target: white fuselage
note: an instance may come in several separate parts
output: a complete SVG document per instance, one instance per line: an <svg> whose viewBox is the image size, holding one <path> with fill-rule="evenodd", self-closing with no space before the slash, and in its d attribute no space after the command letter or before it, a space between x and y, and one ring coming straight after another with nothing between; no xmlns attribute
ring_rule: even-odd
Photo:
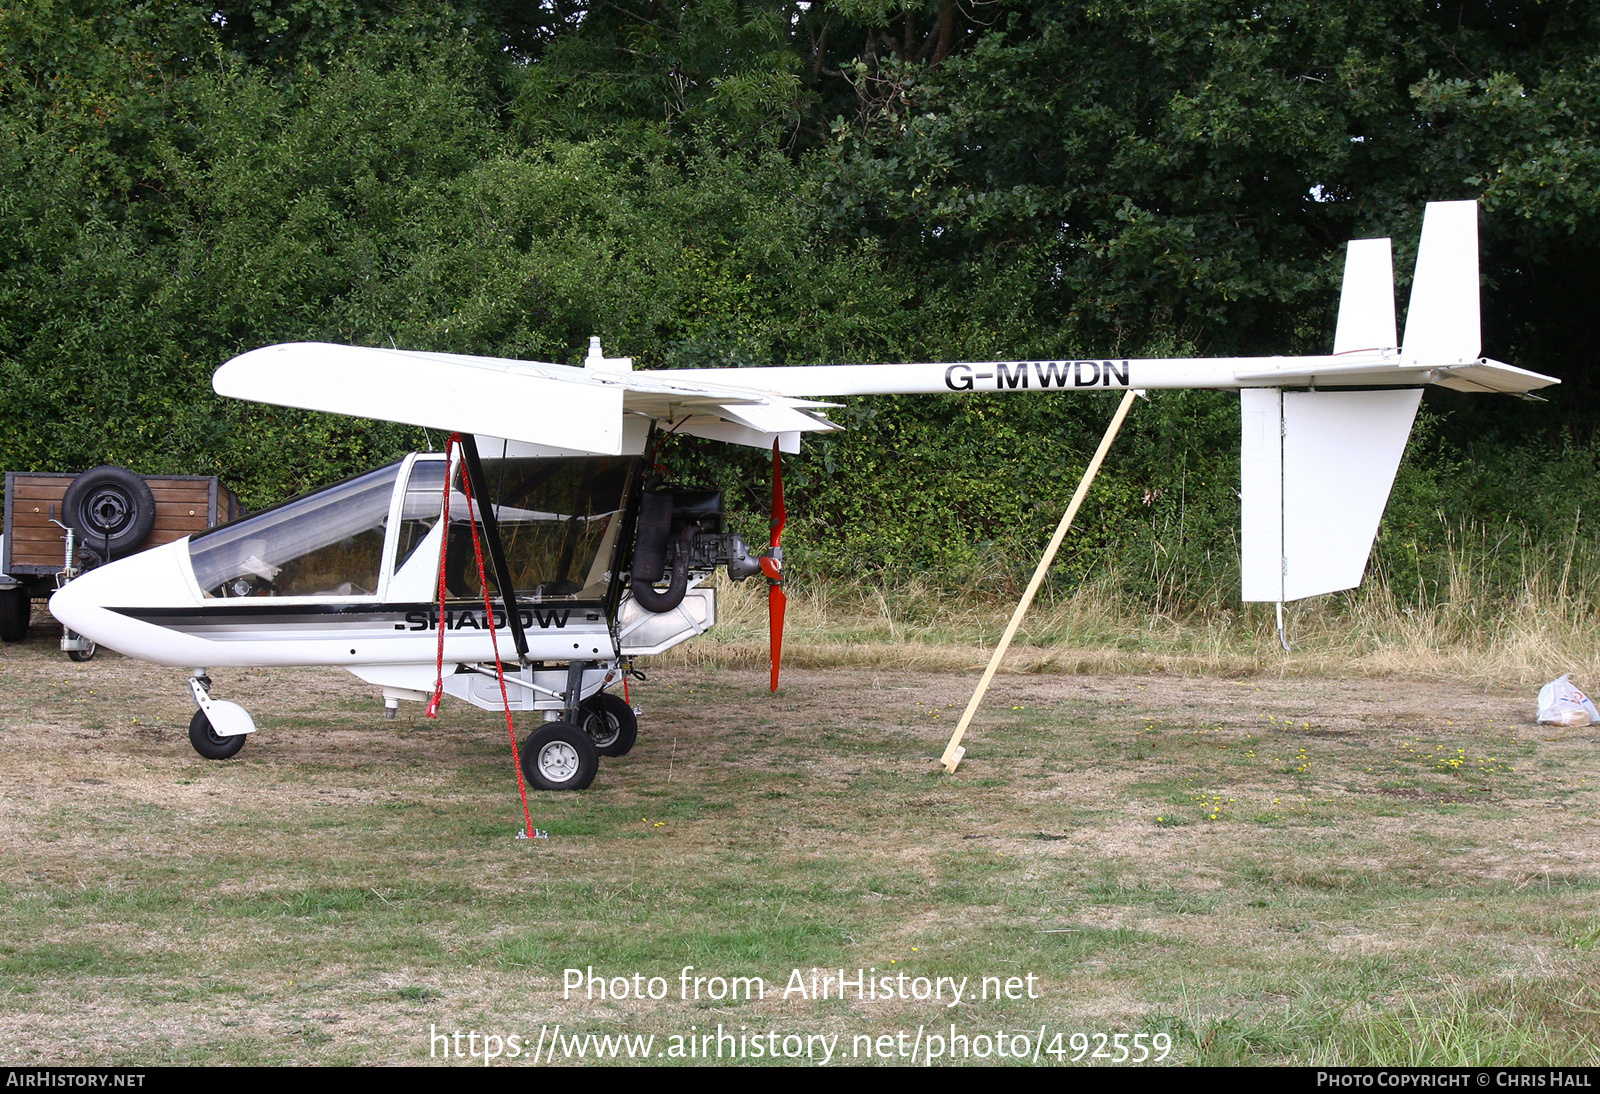
<svg viewBox="0 0 1600 1094"><path fill-rule="evenodd" d="M422 598L308 597L217 599L204 597L190 568L187 538L85 573L52 596L49 610L63 624L106 647L140 659L173 666L238 667L304 665L362 666L436 661L439 639L437 606ZM611 659L616 654L608 625L599 610L559 606L548 608L522 607L531 660ZM483 604L451 601L445 611L444 659L448 663L492 661L495 655ZM512 661L517 656L499 603L494 604L499 657Z"/></svg>
<svg viewBox="0 0 1600 1094"><path fill-rule="evenodd" d="M438 486L417 486L425 478L442 485L444 462L439 454L417 454L393 466L193 539L186 538L84 573L53 595L50 610L64 625L106 647L150 662L191 668L308 665L340 666L385 686L419 688L424 677L431 682L441 655L446 667L519 659L501 600L452 591L440 612L438 593L445 538ZM574 524L593 530L595 544L579 575L583 593L544 597L538 590L517 597L528 663L604 662L660 651L715 625L712 590L693 588L678 609L658 615L645 612L624 594L615 611L615 627L606 608L623 512L609 512L585 518L497 505L502 521L521 517L525 536ZM468 506L458 490L451 513L457 566L477 575L470 537L463 531Z"/></svg>

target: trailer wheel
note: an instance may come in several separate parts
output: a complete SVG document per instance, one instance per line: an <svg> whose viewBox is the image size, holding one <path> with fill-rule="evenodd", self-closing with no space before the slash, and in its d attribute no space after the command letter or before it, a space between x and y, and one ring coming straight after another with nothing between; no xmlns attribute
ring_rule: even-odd
<svg viewBox="0 0 1600 1094"><path fill-rule="evenodd" d="M104 465L82 473L69 486L62 500L63 521L73 528L83 546L108 550L113 557L129 553L141 546L152 530L156 515L153 495L148 485L141 477L126 469L111 465Z"/></svg>
<svg viewBox="0 0 1600 1094"><path fill-rule="evenodd" d="M25 586L19 585L13 588L0 590L0 640L7 642L16 642L25 639L28 632L31 614L31 599Z"/></svg>

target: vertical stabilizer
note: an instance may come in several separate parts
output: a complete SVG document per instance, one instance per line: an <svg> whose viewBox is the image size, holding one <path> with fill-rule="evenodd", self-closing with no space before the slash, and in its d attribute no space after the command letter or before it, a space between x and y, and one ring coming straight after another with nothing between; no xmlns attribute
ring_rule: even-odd
<svg viewBox="0 0 1600 1094"><path fill-rule="evenodd" d="M1388 238L1349 240L1333 352L1338 354L1371 349L1390 349L1398 346L1391 244Z"/></svg>
<svg viewBox="0 0 1600 1094"><path fill-rule="evenodd" d="M1275 388L1249 388L1241 390L1241 559L1242 599L1246 601L1280 602L1283 598L1282 390Z"/></svg>
<svg viewBox="0 0 1600 1094"><path fill-rule="evenodd" d="M1429 368L1475 362L1481 354L1477 213L1475 201L1431 202L1426 207L1401 356Z"/></svg>
<svg viewBox="0 0 1600 1094"><path fill-rule="evenodd" d="M1288 601L1356 587L1360 583L1421 398L1421 388L1357 392L1281 392L1276 389L1241 390L1241 598L1246 601Z"/></svg>
<svg viewBox="0 0 1600 1094"><path fill-rule="evenodd" d="M1285 392L1284 397L1284 599L1289 601L1359 586L1423 392L1420 388L1354 392Z"/></svg>

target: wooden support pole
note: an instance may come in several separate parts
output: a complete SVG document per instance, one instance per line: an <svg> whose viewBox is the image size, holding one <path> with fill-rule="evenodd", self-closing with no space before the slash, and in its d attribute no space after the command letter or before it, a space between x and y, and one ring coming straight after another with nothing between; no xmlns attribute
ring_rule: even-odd
<svg viewBox="0 0 1600 1094"><path fill-rule="evenodd" d="M999 642L940 760L947 772L954 773L965 753L961 741L1050 567L1134 400L1142 392L1131 389L1126 392L1113 417L1069 504Z"/></svg>

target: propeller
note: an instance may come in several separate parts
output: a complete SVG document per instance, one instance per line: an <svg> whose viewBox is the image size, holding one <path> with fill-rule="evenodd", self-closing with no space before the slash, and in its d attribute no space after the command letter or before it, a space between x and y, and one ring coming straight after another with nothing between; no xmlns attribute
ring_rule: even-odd
<svg viewBox="0 0 1600 1094"><path fill-rule="evenodd" d="M779 678L784 620L786 607L786 596L783 590L781 536L786 520L786 512L784 504L780 453L776 440L773 446L773 493L770 548L758 560L762 572L769 582L769 624L771 667L771 691L776 692Z"/></svg>

